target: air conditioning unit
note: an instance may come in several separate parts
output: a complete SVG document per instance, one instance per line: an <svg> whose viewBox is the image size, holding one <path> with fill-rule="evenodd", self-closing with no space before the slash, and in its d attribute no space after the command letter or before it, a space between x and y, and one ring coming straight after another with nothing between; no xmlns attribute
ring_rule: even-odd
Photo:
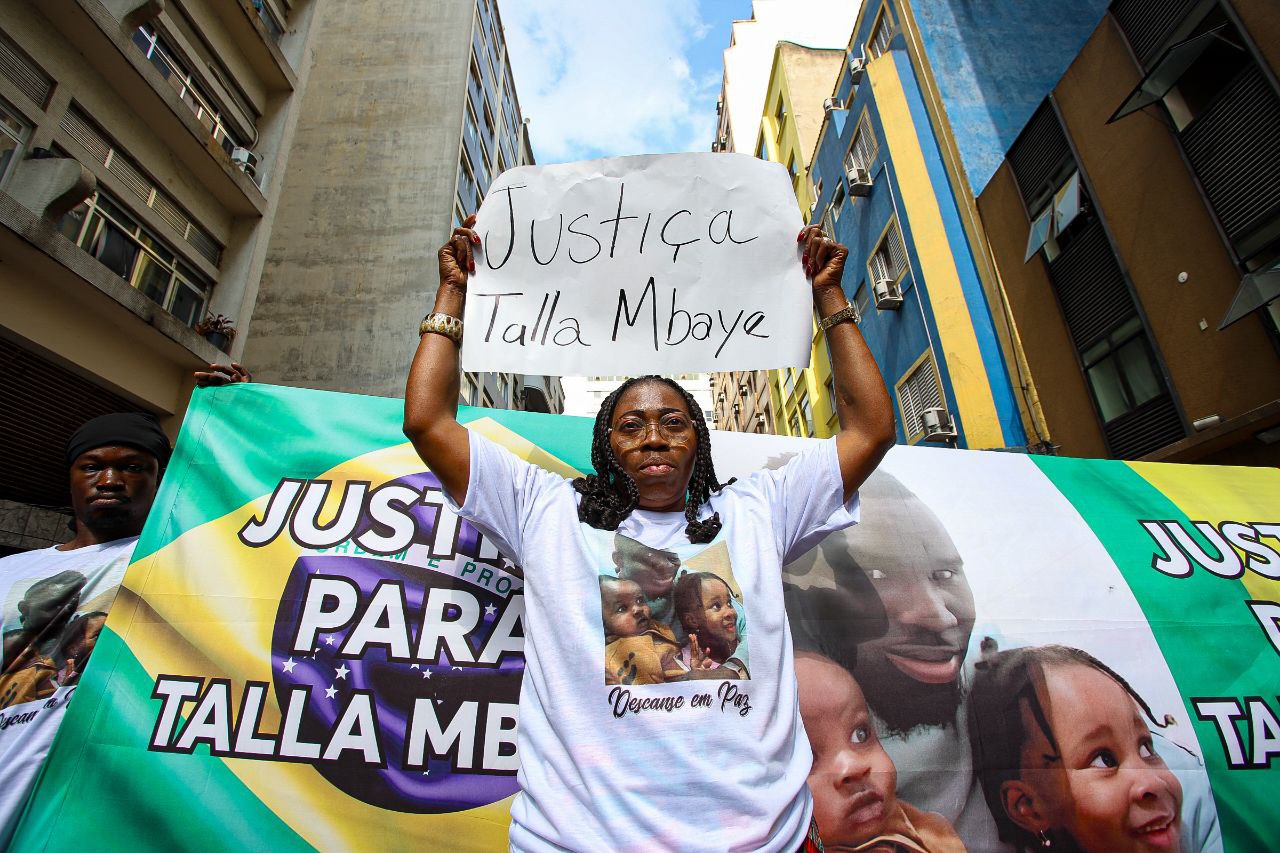
<svg viewBox="0 0 1280 853"><path fill-rule="evenodd" d="M256 170L259 164L259 157L254 152L247 148L241 147L234 147L231 152L230 156L233 163L238 166L241 170L251 177L256 176Z"/></svg>
<svg viewBox="0 0 1280 853"><path fill-rule="evenodd" d="M921 420L924 430L924 441L947 441L957 437L957 433L949 412L944 408L928 408L921 415Z"/></svg>
<svg viewBox="0 0 1280 853"><path fill-rule="evenodd" d="M850 58L849 64L849 68L851 83L855 85L859 84L865 71L865 61L862 57Z"/></svg>
<svg viewBox="0 0 1280 853"><path fill-rule="evenodd" d="M858 165L850 165L846 172L849 185L849 193L855 196L864 197L870 194L873 187L873 182L868 170Z"/></svg>
<svg viewBox="0 0 1280 853"><path fill-rule="evenodd" d="M895 281L885 278L877 278L873 283L873 291L876 307L882 310L891 310L900 308L903 302L900 288Z"/></svg>
<svg viewBox="0 0 1280 853"><path fill-rule="evenodd" d="M836 98L826 98L823 103L823 108L824 112L830 112L836 110L843 110L847 108L843 100Z"/></svg>
<svg viewBox="0 0 1280 853"><path fill-rule="evenodd" d="M718 141L720 146L722 150L727 147L728 138L727 135L721 135Z"/></svg>

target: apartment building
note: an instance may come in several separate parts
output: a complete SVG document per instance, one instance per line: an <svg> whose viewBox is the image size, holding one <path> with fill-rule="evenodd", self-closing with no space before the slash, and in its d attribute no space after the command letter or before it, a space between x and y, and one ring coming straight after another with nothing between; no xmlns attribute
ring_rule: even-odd
<svg viewBox="0 0 1280 853"><path fill-rule="evenodd" d="M284 196L268 253L245 355L266 382L401 397L421 318L432 309L437 282L436 252L452 228L477 209L493 178L507 168L534 162L518 100L496 0L363 0L323 3L316 16L311 77L299 111L297 136L284 184ZM526 388L549 404L563 393L538 391L539 378L526 381L517 374L472 374L463 377L463 403L504 408L523 408Z"/></svg>
<svg viewBox="0 0 1280 853"><path fill-rule="evenodd" d="M722 91L717 103L717 127L711 151L757 153L754 145L758 135L780 40L818 48L843 48L861 3L844 0L753 0L751 18L733 22L730 43L723 56ZM772 433L776 431L773 388L768 370L712 374L712 392L717 404L715 420L717 428Z"/></svg>
<svg viewBox="0 0 1280 853"><path fill-rule="evenodd" d="M1016 139L977 202L1040 395L1053 440L1069 455L1226 464L1276 465L1280 460L1280 24L1274 3L1263 0L1180 0L1161 4L1116 0Z"/></svg>
<svg viewBox="0 0 1280 853"><path fill-rule="evenodd" d="M192 370L213 360L243 356L244 334L213 344L194 328L211 314L225 314L241 332L253 307L295 131L295 109L309 57L313 2L307 0L42 0L13 0L0 6L0 339L1 439L7 460L0 478L0 548L40 547L66 538L66 516L45 510L67 505L64 441L85 418L113 411L151 411L174 433L190 396Z"/></svg>

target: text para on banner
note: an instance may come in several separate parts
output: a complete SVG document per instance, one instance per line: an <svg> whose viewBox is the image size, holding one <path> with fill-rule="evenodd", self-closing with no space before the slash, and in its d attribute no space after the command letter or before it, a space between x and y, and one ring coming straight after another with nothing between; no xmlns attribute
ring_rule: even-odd
<svg viewBox="0 0 1280 853"><path fill-rule="evenodd" d="M476 230L483 239L468 290L463 362L467 370L513 370L561 375L633 372L638 358L653 372L767 368L807 365L811 326L811 295L798 261L800 250L794 238L802 224L785 169L744 155L683 154L624 158L510 170L495 180L478 215Z"/></svg>

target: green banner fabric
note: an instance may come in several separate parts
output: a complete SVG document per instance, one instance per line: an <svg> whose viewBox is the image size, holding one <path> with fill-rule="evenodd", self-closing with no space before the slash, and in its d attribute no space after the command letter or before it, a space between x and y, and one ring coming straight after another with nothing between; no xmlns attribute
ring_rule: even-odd
<svg viewBox="0 0 1280 853"><path fill-rule="evenodd" d="M1062 849L1264 850L1280 846L1272 804L1280 793L1280 696L1280 471L1144 464L897 446L860 492L861 523L826 538L784 571L804 720L815 759L810 781L819 826L830 850L870 843L857 786L834 784L829 770L847 744L875 740L895 772L876 798L900 804L910 830L877 825L882 839L901 831L919 849L1011 850L1050 842ZM485 536L448 509L439 485L401 434L402 401L256 385L197 390L150 517L81 678L54 648L45 662L57 700L75 694L11 845L16 850L321 849L506 850L511 804L518 791L515 748L524 655L485 650L522 648L523 572ZM591 422L583 418L464 408L458 420L521 458L569 478L589 471ZM785 465L812 440L713 431L713 453L721 479ZM0 679L0 736L18 737L33 714L48 712L39 674L8 684ZM444 620L475 611L465 637L473 661L446 642L418 644L444 594L462 605L436 613ZM650 679L623 677L635 696L665 696L676 677L660 669ZM6 627L36 582L17 578L0 596ZM841 728L853 712L864 713L875 732ZM677 571L716 571L710 558L693 557ZM583 687L604 702L611 688L602 681ZM424 706L450 708L428 722L418 718ZM393 655L399 629L411 654ZM352 612L334 617L348 588Z"/></svg>

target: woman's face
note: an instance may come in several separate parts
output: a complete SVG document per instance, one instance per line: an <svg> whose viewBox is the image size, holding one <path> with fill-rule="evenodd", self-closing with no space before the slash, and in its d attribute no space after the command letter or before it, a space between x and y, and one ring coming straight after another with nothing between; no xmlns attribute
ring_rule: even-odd
<svg viewBox="0 0 1280 853"><path fill-rule="evenodd" d="M1056 753L1025 704L1023 710L1024 729L1033 734L1023 746L1023 783L1029 787L1036 807L1034 816L1013 819L1033 832L1065 829L1085 851L1120 853L1127 851L1178 851L1182 794L1180 783L1153 748L1152 736L1136 703L1114 679L1085 664L1053 664L1045 667L1041 701L1061 753Z"/></svg>
<svg viewBox="0 0 1280 853"><path fill-rule="evenodd" d="M622 469L638 484L641 508L659 511L683 511L696 452L697 438L692 419L682 395L664 382L651 381L633 384L617 399L610 425L609 442Z"/></svg>

